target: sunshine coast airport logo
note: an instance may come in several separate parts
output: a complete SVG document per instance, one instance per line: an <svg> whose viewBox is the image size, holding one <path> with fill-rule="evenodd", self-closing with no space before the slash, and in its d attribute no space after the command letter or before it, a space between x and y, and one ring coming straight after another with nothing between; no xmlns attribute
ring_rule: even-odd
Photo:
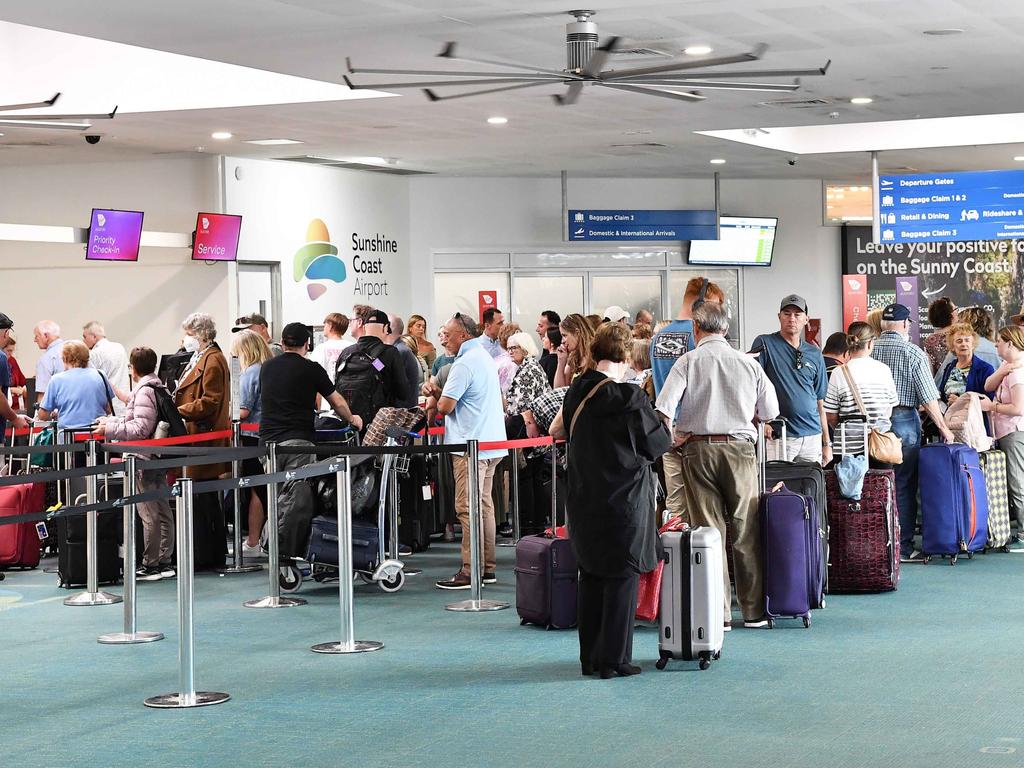
<svg viewBox="0 0 1024 768"><path fill-rule="evenodd" d="M329 231L321 219L313 219L308 226L305 244L297 250L293 258L295 282L309 281L306 287L310 299L316 300L326 293L330 283L343 283L347 276L346 266L338 255L338 248L330 242Z"/></svg>

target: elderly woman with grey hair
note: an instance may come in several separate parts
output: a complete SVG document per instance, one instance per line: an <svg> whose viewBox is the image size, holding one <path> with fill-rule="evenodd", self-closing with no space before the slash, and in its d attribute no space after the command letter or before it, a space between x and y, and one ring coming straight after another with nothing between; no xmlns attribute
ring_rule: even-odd
<svg viewBox="0 0 1024 768"><path fill-rule="evenodd" d="M212 317L204 313L192 313L182 323L184 350L193 353L174 391L174 400L190 435L231 429L230 404L230 376L228 363L216 342L216 327ZM196 497L195 516L196 520L195 543L197 568L210 568L223 566L226 553L226 541L223 515L218 494L201 494ZM231 469L226 463L188 467L185 471L187 477L202 480L215 479ZM230 440L222 439L202 445L223 447L230 445Z"/></svg>
<svg viewBox="0 0 1024 768"><path fill-rule="evenodd" d="M505 397L505 411L507 416L514 417L529 409L537 397L551 389L544 371L537 361L538 350L531 334L520 331L510 336L507 341L506 350L517 367Z"/></svg>

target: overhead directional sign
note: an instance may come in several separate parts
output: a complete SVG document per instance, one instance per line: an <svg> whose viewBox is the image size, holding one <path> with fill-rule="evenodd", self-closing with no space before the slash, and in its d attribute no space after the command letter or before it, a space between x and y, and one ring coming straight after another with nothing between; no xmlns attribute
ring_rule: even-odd
<svg viewBox="0 0 1024 768"><path fill-rule="evenodd" d="M569 241L654 241L713 240L717 238L716 225L717 214L715 210L569 210Z"/></svg>
<svg viewBox="0 0 1024 768"><path fill-rule="evenodd" d="M882 243L896 243L989 240L1024 238L1024 170L991 171L885 176L879 178L879 236Z"/></svg>

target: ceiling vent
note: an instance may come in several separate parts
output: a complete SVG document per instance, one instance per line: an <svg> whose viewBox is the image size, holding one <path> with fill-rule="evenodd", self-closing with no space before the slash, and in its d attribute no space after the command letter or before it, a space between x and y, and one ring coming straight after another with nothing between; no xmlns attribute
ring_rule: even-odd
<svg viewBox="0 0 1024 768"><path fill-rule="evenodd" d="M409 176L414 175L431 175L432 172L415 170L393 166L382 166L341 160L334 158L329 158L307 155L283 157L273 159L284 161L363 171L393 175Z"/></svg>
<svg viewBox="0 0 1024 768"><path fill-rule="evenodd" d="M834 105L833 101L827 99L815 98L809 98L807 99L788 99L759 102L758 106L770 107L788 109L811 109Z"/></svg>

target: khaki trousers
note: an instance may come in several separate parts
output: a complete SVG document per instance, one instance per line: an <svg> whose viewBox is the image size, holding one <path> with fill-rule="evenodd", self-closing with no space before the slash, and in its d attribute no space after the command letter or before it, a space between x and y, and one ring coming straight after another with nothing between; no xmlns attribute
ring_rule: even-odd
<svg viewBox="0 0 1024 768"><path fill-rule="evenodd" d="M492 495L493 482L496 467L501 461L501 457L478 461L479 493L483 524L481 534L483 541L483 573L493 573L496 568L495 539L495 513ZM457 516L462 528L462 541L461 552L463 572L470 574L471 562L469 507L469 462L466 455L452 455L456 489L455 503Z"/></svg>
<svg viewBox="0 0 1024 768"><path fill-rule="evenodd" d="M690 524L691 521L686 511L686 501L682 465L682 458L679 450L673 449L662 455L662 461L666 491L665 504L668 516L679 519Z"/></svg>
<svg viewBox="0 0 1024 768"><path fill-rule="evenodd" d="M736 591L738 602L745 620L761 619L765 612L759 522L757 514L757 461L753 444L745 442L704 443L693 442L684 445L682 466L688 510L693 526L712 526L718 529L724 545L726 534L726 517L730 519L732 528ZM732 590L730 584L728 558L723 555L723 572L726 618L731 615Z"/></svg>

